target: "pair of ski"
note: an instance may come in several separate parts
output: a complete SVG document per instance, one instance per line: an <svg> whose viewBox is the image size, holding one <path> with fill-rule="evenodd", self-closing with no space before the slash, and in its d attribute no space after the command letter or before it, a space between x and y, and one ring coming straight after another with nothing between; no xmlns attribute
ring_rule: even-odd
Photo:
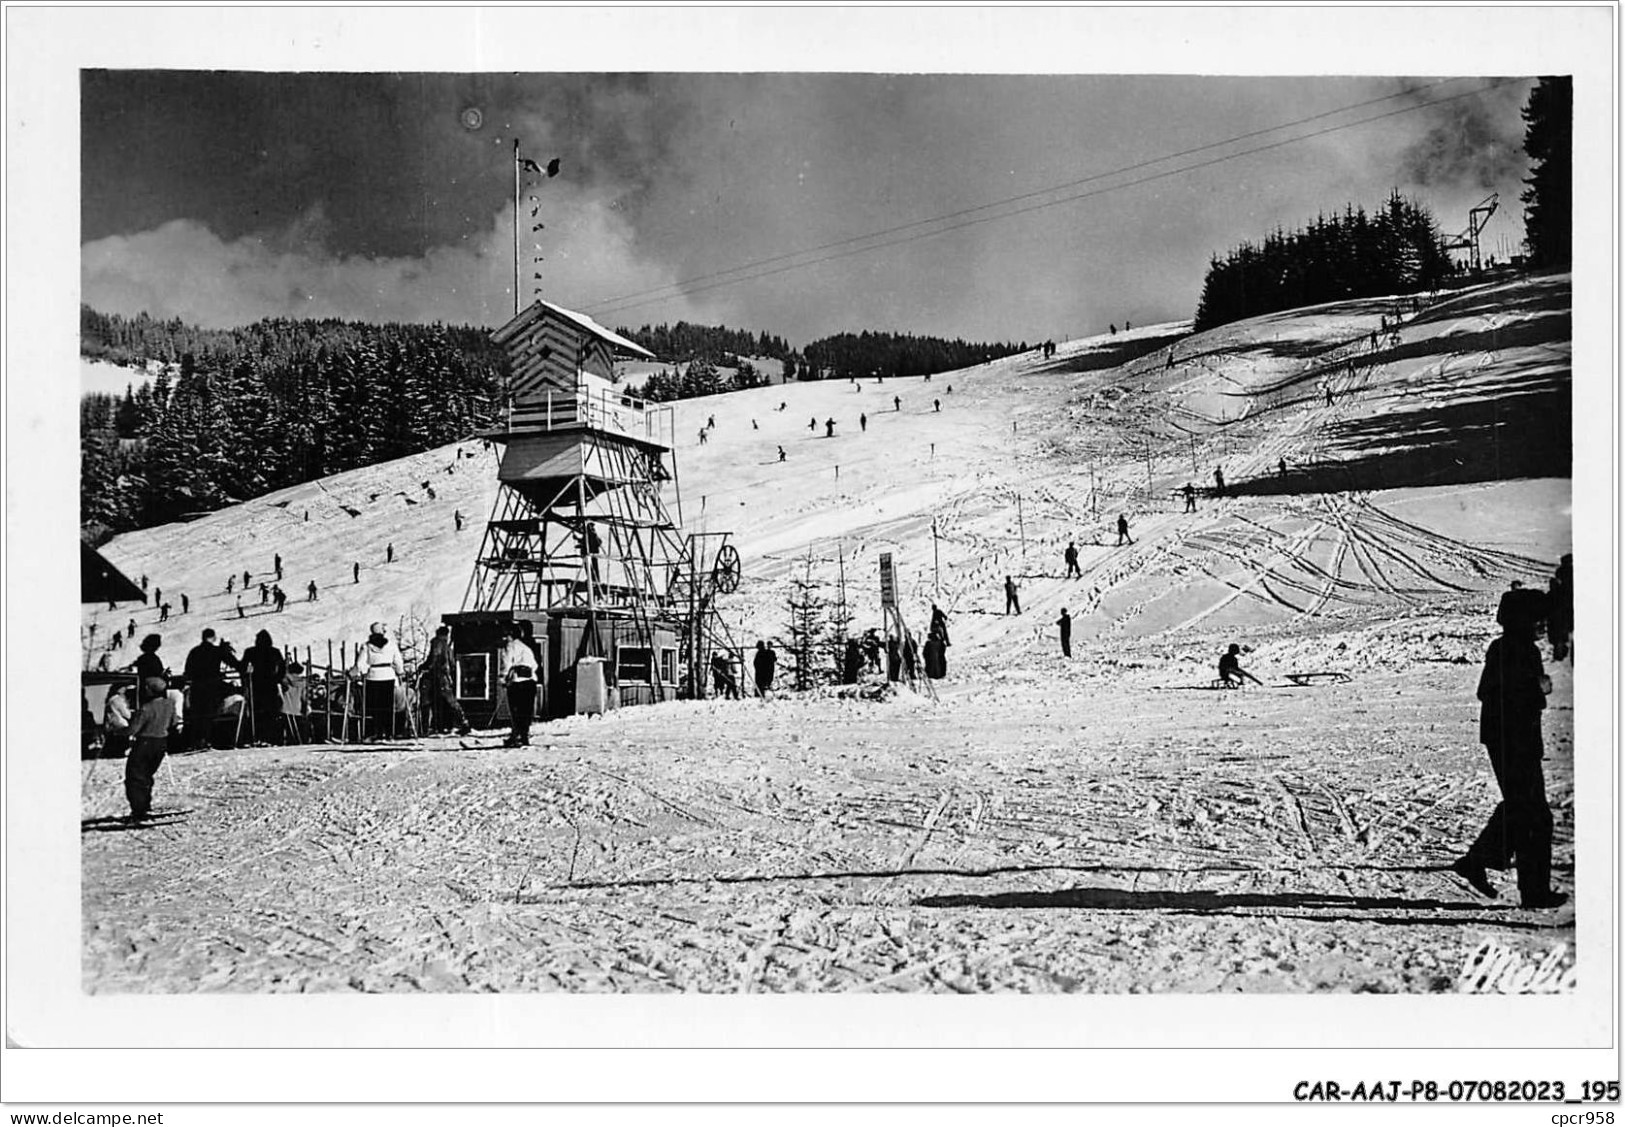
<svg viewBox="0 0 1625 1127"><path fill-rule="evenodd" d="M488 739L465 738L459 738L459 745L466 750L485 750L516 749L529 747L529 744L515 745L507 736L494 740Z"/></svg>

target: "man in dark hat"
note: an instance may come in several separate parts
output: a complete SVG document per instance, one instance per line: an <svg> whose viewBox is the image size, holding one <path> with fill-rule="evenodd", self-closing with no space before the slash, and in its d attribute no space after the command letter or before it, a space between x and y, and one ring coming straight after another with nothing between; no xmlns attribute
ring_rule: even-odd
<svg viewBox="0 0 1625 1127"><path fill-rule="evenodd" d="M1496 617L1503 634L1490 643L1476 693L1481 705L1479 738L1486 748L1502 798L1479 836L1450 868L1484 896L1496 899L1498 892L1488 880L1486 870L1516 867L1521 906L1532 910L1560 907L1569 897L1550 888L1553 818L1545 793L1542 763L1544 752L1540 717L1553 684L1544 672L1536 639L1549 610L1547 593L1515 586L1502 597Z"/></svg>

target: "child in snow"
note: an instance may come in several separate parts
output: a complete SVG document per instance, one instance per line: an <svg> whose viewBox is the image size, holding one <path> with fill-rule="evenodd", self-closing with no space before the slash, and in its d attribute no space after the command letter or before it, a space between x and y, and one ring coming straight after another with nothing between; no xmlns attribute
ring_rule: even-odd
<svg viewBox="0 0 1625 1127"><path fill-rule="evenodd" d="M151 807L153 779L167 751L169 737L178 727L177 715L163 678L149 677L142 682L141 691L145 699L138 714L129 726L130 749L126 764L125 787L131 821L138 822L148 817Z"/></svg>

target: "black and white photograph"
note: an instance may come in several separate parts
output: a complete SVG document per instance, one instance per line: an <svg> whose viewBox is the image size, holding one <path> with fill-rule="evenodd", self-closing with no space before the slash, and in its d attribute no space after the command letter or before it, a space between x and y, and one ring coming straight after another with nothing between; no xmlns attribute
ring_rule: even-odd
<svg viewBox="0 0 1625 1127"><path fill-rule="evenodd" d="M1441 1102L1617 1102L1617 412L1614 6L1564 8L1020 9L127 9L131 47L64 10L8 11L10 51L48 42L37 90L8 75L8 177L41 146L30 111L49 112L55 164L27 169L39 216L8 203L7 946L14 1047L1391 1048L1376 1071L1349 1054L1255 1079L1258 1062L1212 1056L1170 1081L1181 1100L1337 1103L1360 1081L1438 1081ZM1158 1101L1155 1071L1010 1092L899 1079L895 1098ZM1499 1063L1489 1073L1397 1063L1430 1048ZM1591 1070L1530 1064L1533 1048L1601 1051ZM67 679L80 689L77 755L66 729ZM781 1098L838 1098L806 1073ZM51 900L51 940L21 914ZM1057 36L1090 44L1070 65Z"/></svg>

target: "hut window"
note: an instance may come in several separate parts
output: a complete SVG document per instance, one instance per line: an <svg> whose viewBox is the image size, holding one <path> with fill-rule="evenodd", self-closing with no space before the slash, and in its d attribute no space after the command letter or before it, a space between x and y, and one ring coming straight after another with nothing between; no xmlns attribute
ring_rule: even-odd
<svg viewBox="0 0 1625 1127"><path fill-rule="evenodd" d="M489 661L490 655L482 653L457 655L457 689L456 694L459 699L490 700L491 690L489 674Z"/></svg>
<svg viewBox="0 0 1625 1127"><path fill-rule="evenodd" d="M664 684L677 684L677 650L672 647L662 647L660 651L660 681Z"/></svg>
<svg viewBox="0 0 1625 1127"><path fill-rule="evenodd" d="M629 646L617 646L617 681L621 683L651 683L653 670L653 652L649 647Z"/></svg>

